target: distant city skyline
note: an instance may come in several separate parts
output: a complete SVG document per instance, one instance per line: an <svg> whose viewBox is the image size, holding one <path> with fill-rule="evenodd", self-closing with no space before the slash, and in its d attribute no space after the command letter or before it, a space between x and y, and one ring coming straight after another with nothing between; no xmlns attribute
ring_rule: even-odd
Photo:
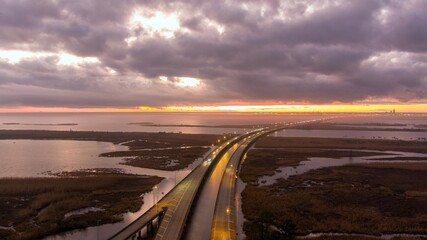
<svg viewBox="0 0 427 240"><path fill-rule="evenodd" d="M391 112L427 112L427 32L423 30L427 24L427 1L417 0L402 1L392 0L328 1L281 1L277 0L261 1L166 1L58 0L22 1L0 0L0 112L67 112L167 111L310 112Z"/></svg>

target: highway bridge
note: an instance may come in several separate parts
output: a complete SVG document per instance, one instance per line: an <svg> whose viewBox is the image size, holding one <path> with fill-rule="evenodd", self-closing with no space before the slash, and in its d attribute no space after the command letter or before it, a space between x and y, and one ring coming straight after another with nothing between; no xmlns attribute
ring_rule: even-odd
<svg viewBox="0 0 427 240"><path fill-rule="evenodd" d="M111 240L140 239L147 237L158 240L201 239L237 239L236 226L235 185L238 174L238 169L243 155L251 145L260 137L285 128L294 124L304 124L319 120L313 120L294 123L287 123L273 124L268 127L258 128L236 137L211 150L197 167L149 210L122 230L110 238Z"/></svg>

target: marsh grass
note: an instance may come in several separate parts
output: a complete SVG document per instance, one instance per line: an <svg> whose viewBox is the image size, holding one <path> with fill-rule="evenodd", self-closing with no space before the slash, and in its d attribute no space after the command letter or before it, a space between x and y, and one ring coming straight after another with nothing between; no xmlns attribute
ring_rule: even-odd
<svg viewBox="0 0 427 240"><path fill-rule="evenodd" d="M120 214L129 211L135 212L140 208L142 201L139 197L141 193L149 191L154 185L160 182L161 178L114 173L105 173L81 172L72 176L52 178L14 178L0 179L0 226L13 226L16 231L4 230L0 231L0 239L32 239L63 231L91 226L101 223L109 223L116 222L121 220ZM74 215L64 219L64 215L68 212L88 207L95 207L103 209L103 211L86 213L81 215Z"/></svg>
<svg viewBox="0 0 427 240"><path fill-rule="evenodd" d="M306 147L302 148L290 147L291 148L252 149L247 156L247 160L243 166L241 172L242 172L241 177L243 181L254 184L259 177L267 175L273 175L278 167L288 166L286 167L298 166L301 161L306 161L312 157L320 157L339 158L351 156L354 157L380 156L385 154L368 151L370 150L362 151L356 151L337 149L308 148Z"/></svg>
<svg viewBox="0 0 427 240"><path fill-rule="evenodd" d="M111 156L118 157L116 156L126 157L123 164L137 167L148 168L163 170L177 170L182 169L186 167L200 157L209 150L209 148L197 147L191 147L193 148L164 149L145 151L133 151L115 152L102 154L102 156ZM168 166L168 163L173 160L177 160L177 164L172 166Z"/></svg>
<svg viewBox="0 0 427 240"><path fill-rule="evenodd" d="M118 143L134 140L134 141L124 144L133 150L138 149L142 149L164 147L195 146L209 146L216 141L218 135L200 134L161 133L127 132L105 132L83 131L61 131L39 130L0 130L0 139L29 139L52 140L73 140L98 141Z"/></svg>
<svg viewBox="0 0 427 240"><path fill-rule="evenodd" d="M263 212L271 212L273 225L277 226L288 218L297 225L297 235L305 235L312 232L322 232L353 233L375 235L383 233L404 233L427 234L427 163L381 163L359 164L313 170L300 175L292 176L285 180L279 180L276 184L269 186L258 186L252 182L262 175L271 175L280 166L294 166L309 157L327 157L336 158L360 155L372 156L379 153L368 152L372 150L381 150L417 152L426 152L425 143L376 140L292 138L263 138L256 146L263 149L253 149L248 154L240 174L241 178L248 184L242 194L242 207L245 217L248 221L243 225L248 240L258 239L259 233L256 221ZM356 236L339 237L339 239L370 239L364 237ZM337 239L337 237L322 236L316 239ZM352 149L363 150L363 152L352 151ZM401 239L415 239L402 237Z"/></svg>
<svg viewBox="0 0 427 240"><path fill-rule="evenodd" d="M286 218L296 223L298 235L305 235L311 232L323 232L352 233L376 235L383 233L402 233L427 234L427 194L427 172L422 170L408 170L393 168L376 168L356 166L344 166L315 170L298 176L294 176L271 187L259 187L248 185L243 194L243 209L245 216L249 221L245 227L249 235L255 219L265 210L273 213L273 219L278 223ZM308 180L322 183L322 185L308 186L304 183Z"/></svg>
<svg viewBox="0 0 427 240"><path fill-rule="evenodd" d="M256 145L259 148L297 148L301 149L305 148L336 149L371 150L386 151L401 151L423 153L427 153L426 143L418 141L389 140L381 140L377 139L373 140L367 139L355 139L321 138L277 137L267 137L259 140Z"/></svg>

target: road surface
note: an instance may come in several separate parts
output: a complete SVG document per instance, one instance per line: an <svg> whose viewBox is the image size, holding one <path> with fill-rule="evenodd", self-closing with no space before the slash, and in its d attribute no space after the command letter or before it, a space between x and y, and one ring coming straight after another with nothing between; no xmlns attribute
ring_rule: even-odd
<svg viewBox="0 0 427 240"><path fill-rule="evenodd" d="M238 174L237 173L241 159L252 141L254 140L255 136L253 136L242 142L231 158L227 165L226 171L224 173L222 178L213 216L213 221L211 228L210 239L221 240L232 240L237 239L236 230L236 224L237 208L235 200L235 187Z"/></svg>
<svg viewBox="0 0 427 240"><path fill-rule="evenodd" d="M211 229L218 193L223 176L226 169L231 158L239 147L241 143L240 142L233 145L222 157L213 171L209 176L206 181L201 187L201 191L193 207L192 213L191 217L187 223L185 233L182 239L209 239L211 233Z"/></svg>
<svg viewBox="0 0 427 240"><path fill-rule="evenodd" d="M138 232L151 221L156 218L163 207L167 208L164 218L161 222L160 227L156 235L155 239L166 239L171 240L176 239L180 239L182 233L191 207L194 199L203 180L211 168L214 169L216 164L224 153L236 142L244 136L244 135L234 138L218 147L206 156L199 166L198 166L174 188L159 201L159 202L140 217L116 234L109 239L114 240L119 240L128 239L138 235Z"/></svg>
<svg viewBox="0 0 427 240"><path fill-rule="evenodd" d="M236 174L237 168L244 153L247 146L261 136L283 129L291 124L279 123L267 128L256 129L234 138L223 144L216 149L211 151L197 167L173 189L167 194L154 206L136 220L109 239L117 240L130 239L136 236L141 229L158 216L159 212L164 206L166 210L155 237L156 240L180 240L185 227L187 239L236 239L235 226L235 213L234 198ZM197 229L198 223L203 220L203 229ZM305 121L293 124L305 124L313 121ZM191 209L193 212L189 220L188 218ZM204 215L206 212L209 216Z"/></svg>

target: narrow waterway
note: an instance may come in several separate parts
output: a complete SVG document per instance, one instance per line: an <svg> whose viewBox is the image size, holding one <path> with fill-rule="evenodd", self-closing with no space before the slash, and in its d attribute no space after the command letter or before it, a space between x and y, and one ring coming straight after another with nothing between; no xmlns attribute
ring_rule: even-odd
<svg viewBox="0 0 427 240"><path fill-rule="evenodd" d="M121 164L124 158L118 157L99 157L100 153L119 151L125 151L130 149L122 144L115 144L107 142L62 140L0 140L0 164L2 164L0 171L0 177L44 177L53 176L46 173L66 172L84 169L108 168L113 169L118 169L126 173L153 176L158 176L164 178L156 187L154 191L146 193L142 196L144 203L139 211L132 213L123 214L123 221L115 224L107 224L96 227L91 227L81 230L76 230L48 237L45 239L70 239L74 240L87 239L105 239L111 236L147 211L153 204L159 200L194 169L200 163L201 159L195 161L183 170L169 171L135 167ZM148 152L153 149L147 149Z"/></svg>
<svg viewBox="0 0 427 240"><path fill-rule="evenodd" d="M236 207L237 211L236 218L236 227L237 239L239 240L243 240L247 237L246 236L244 232L243 225L246 220L243 213L242 206L242 193L245 188L247 184L243 182L243 181L239 176L236 183Z"/></svg>
<svg viewBox="0 0 427 240"><path fill-rule="evenodd" d="M153 169L135 167L122 165L122 169L129 173L151 175L159 176L165 178L150 192L146 193L142 196L144 203L138 211L134 213L130 212L123 214L123 221L112 224L106 224L79 230L74 230L59 234L46 237L45 240L70 240L93 239L107 239L125 227L147 211L192 171L201 162L204 157L201 157L195 161L186 168L182 170L172 171L155 170ZM207 156L212 150L213 148L204 155Z"/></svg>
<svg viewBox="0 0 427 240"><path fill-rule="evenodd" d="M302 161L298 166L286 167L280 167L276 169L274 175L268 176L264 176L260 177L257 181L260 186L267 186L276 183L278 179L286 179L294 175L299 175L309 171L321 168L329 167L342 166L350 164L358 163L391 162L427 162L427 161L413 160L414 161L408 160L403 161L397 160L372 160L375 159L385 159L393 157L403 157L407 158L414 157L414 158L421 157L427 157L427 154L416 153L408 152L386 151L373 151L369 150L369 152L377 152L380 154L386 154L388 155L383 155L364 157L352 157L332 158L328 158L314 157L310 158L306 161Z"/></svg>
<svg viewBox="0 0 427 240"><path fill-rule="evenodd" d="M286 167L280 167L276 170L274 175L260 177L257 181L260 186L266 186L274 184L280 179L288 179L290 176L299 175L312 170L328 167L342 166L357 163L372 163L377 162L386 163L393 162L391 163L404 162L427 162L423 160L407 160L403 161L399 160L372 160L375 159L386 159L392 157L411 157L416 158L423 157L427 157L427 154L409 152L389 151L375 151L369 150L369 152L376 152L383 155L364 157L353 157L331 158L326 158L314 157L310 158L306 161L302 161L298 166ZM371 237L381 239L392 239L396 237L409 237L425 239L427 235L421 234L393 234L371 235L357 234L335 233L312 233L300 238L316 238L322 236L330 236L337 237L342 236ZM238 214L236 226L237 226L238 238L240 240L245 239L243 228L243 224L245 220L244 215L242 210L241 195L246 185L240 178L238 178L237 187L236 199L238 206Z"/></svg>

